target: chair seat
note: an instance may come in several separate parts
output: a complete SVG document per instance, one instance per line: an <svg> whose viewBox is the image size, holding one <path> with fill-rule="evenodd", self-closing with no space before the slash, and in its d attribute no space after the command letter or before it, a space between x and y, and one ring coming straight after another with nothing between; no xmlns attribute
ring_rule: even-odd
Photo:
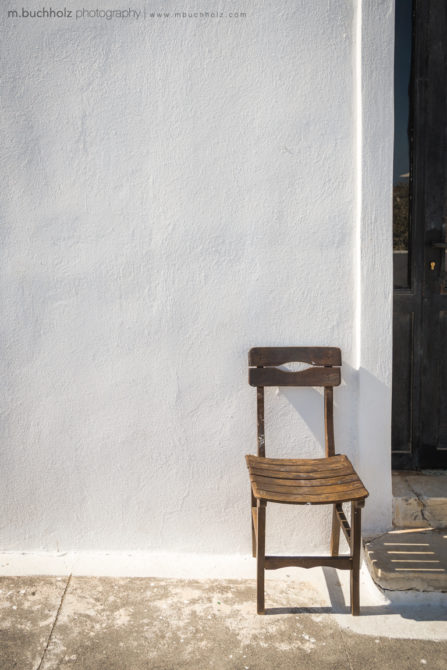
<svg viewBox="0 0 447 670"><path fill-rule="evenodd" d="M253 494L257 499L274 502L297 504L325 504L338 503L363 499L367 497L368 493L349 460L345 455L337 455L326 458L312 459L274 459L247 455L246 460L249 471Z"/></svg>

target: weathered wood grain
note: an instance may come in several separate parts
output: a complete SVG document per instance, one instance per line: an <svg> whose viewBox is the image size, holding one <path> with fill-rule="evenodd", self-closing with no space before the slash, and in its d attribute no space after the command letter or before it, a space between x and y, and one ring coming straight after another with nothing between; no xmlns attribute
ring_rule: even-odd
<svg viewBox="0 0 447 670"><path fill-rule="evenodd" d="M293 372L273 367L258 367L256 368L249 368L249 384L256 387L277 386L281 387L300 386L317 387L336 386L340 385L341 377L339 368L322 367L312 367L301 371Z"/></svg>
<svg viewBox="0 0 447 670"><path fill-rule="evenodd" d="M299 362L322 366L341 366L341 349L334 347L254 347L249 352L249 365L254 366L278 366L293 362Z"/></svg>

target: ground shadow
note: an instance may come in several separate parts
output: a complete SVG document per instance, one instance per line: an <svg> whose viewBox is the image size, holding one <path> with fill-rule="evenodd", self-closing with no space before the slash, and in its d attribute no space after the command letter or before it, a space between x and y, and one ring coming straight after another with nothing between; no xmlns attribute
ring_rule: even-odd
<svg viewBox="0 0 447 670"><path fill-rule="evenodd" d="M387 596L390 600L390 602L377 605L361 605L361 616L399 615L403 618L410 619L416 621L447 621L447 610L440 605L433 605L433 603L422 603L415 600L411 601L411 594L406 592L410 597L407 603L395 601L402 597L402 592L387 592ZM332 607L332 612L336 614L348 614L350 610L349 604L345 602L344 596L338 575L336 570L332 568L322 567ZM395 600L393 603L393 596Z"/></svg>
<svg viewBox="0 0 447 670"><path fill-rule="evenodd" d="M265 608L265 615L273 615L296 614L320 614L324 613L329 614L334 613L332 607L277 607L273 608Z"/></svg>
<svg viewBox="0 0 447 670"><path fill-rule="evenodd" d="M360 617L391 615L400 616L405 619L417 621L447 621L447 609L439 603L423 603L410 600L406 603L400 602L393 602L393 593L386 592L391 602L375 605L361 605ZM346 602L337 572L334 568L322 567L331 604L330 606L288 607L278 607L266 608L265 614L270 616L292 614L337 614L350 615L350 605ZM402 597L402 592L396 592L395 597L398 598ZM435 597L440 594L433 593Z"/></svg>

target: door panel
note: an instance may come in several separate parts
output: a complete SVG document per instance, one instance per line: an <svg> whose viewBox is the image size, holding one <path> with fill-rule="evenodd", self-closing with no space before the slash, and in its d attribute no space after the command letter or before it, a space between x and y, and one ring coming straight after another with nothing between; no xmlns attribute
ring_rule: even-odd
<svg viewBox="0 0 447 670"><path fill-rule="evenodd" d="M447 110L446 99L447 77L447 3L443 0L414 0L412 7L411 67L408 91L408 175L407 202L408 242L405 250L405 227L396 197L396 180L394 196L395 249L394 334L393 357L393 468L447 468L447 278L445 264L447 232ZM404 9L409 7L409 0L396 0L396 18L407 29ZM408 254L408 271L406 276L397 252ZM405 40L399 36L396 26L396 50L405 48ZM402 119L396 111L396 145L399 141L398 124ZM404 70L396 73L396 82L407 74ZM395 148L395 165L400 151ZM396 107L399 92L396 84ZM396 52L396 67L400 61Z"/></svg>
<svg viewBox="0 0 447 670"><path fill-rule="evenodd" d="M441 450L447 450L447 360L447 356L442 356L440 367L440 387L439 391L440 403L439 432L439 436L437 448ZM447 342L447 311L441 311L440 327L440 333L441 347Z"/></svg>
<svg viewBox="0 0 447 670"><path fill-rule="evenodd" d="M393 331L395 340L400 344L395 349L393 360L393 378L399 377L399 386L394 388L399 391L393 395L393 402L394 420L392 426L392 439L393 449L395 453L411 454L411 429L412 405L413 401L412 394L413 362L413 334L414 312L394 312Z"/></svg>

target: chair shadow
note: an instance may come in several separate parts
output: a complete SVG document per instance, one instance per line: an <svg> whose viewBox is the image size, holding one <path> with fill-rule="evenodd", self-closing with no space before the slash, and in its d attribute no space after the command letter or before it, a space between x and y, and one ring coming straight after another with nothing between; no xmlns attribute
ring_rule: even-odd
<svg viewBox="0 0 447 670"><path fill-rule="evenodd" d="M417 621L447 621L447 610L445 606L419 603L396 603L390 602L375 606L361 604L360 611L360 616L398 615L405 619ZM332 606L290 607L280 607L266 608L265 615L306 614L350 614L350 606L345 601L343 591L335 568L322 567L330 600Z"/></svg>
<svg viewBox="0 0 447 670"><path fill-rule="evenodd" d="M333 609L330 607L277 607L273 608L265 608L265 615L273 615L296 614L319 614L326 613L328 614L333 613Z"/></svg>

